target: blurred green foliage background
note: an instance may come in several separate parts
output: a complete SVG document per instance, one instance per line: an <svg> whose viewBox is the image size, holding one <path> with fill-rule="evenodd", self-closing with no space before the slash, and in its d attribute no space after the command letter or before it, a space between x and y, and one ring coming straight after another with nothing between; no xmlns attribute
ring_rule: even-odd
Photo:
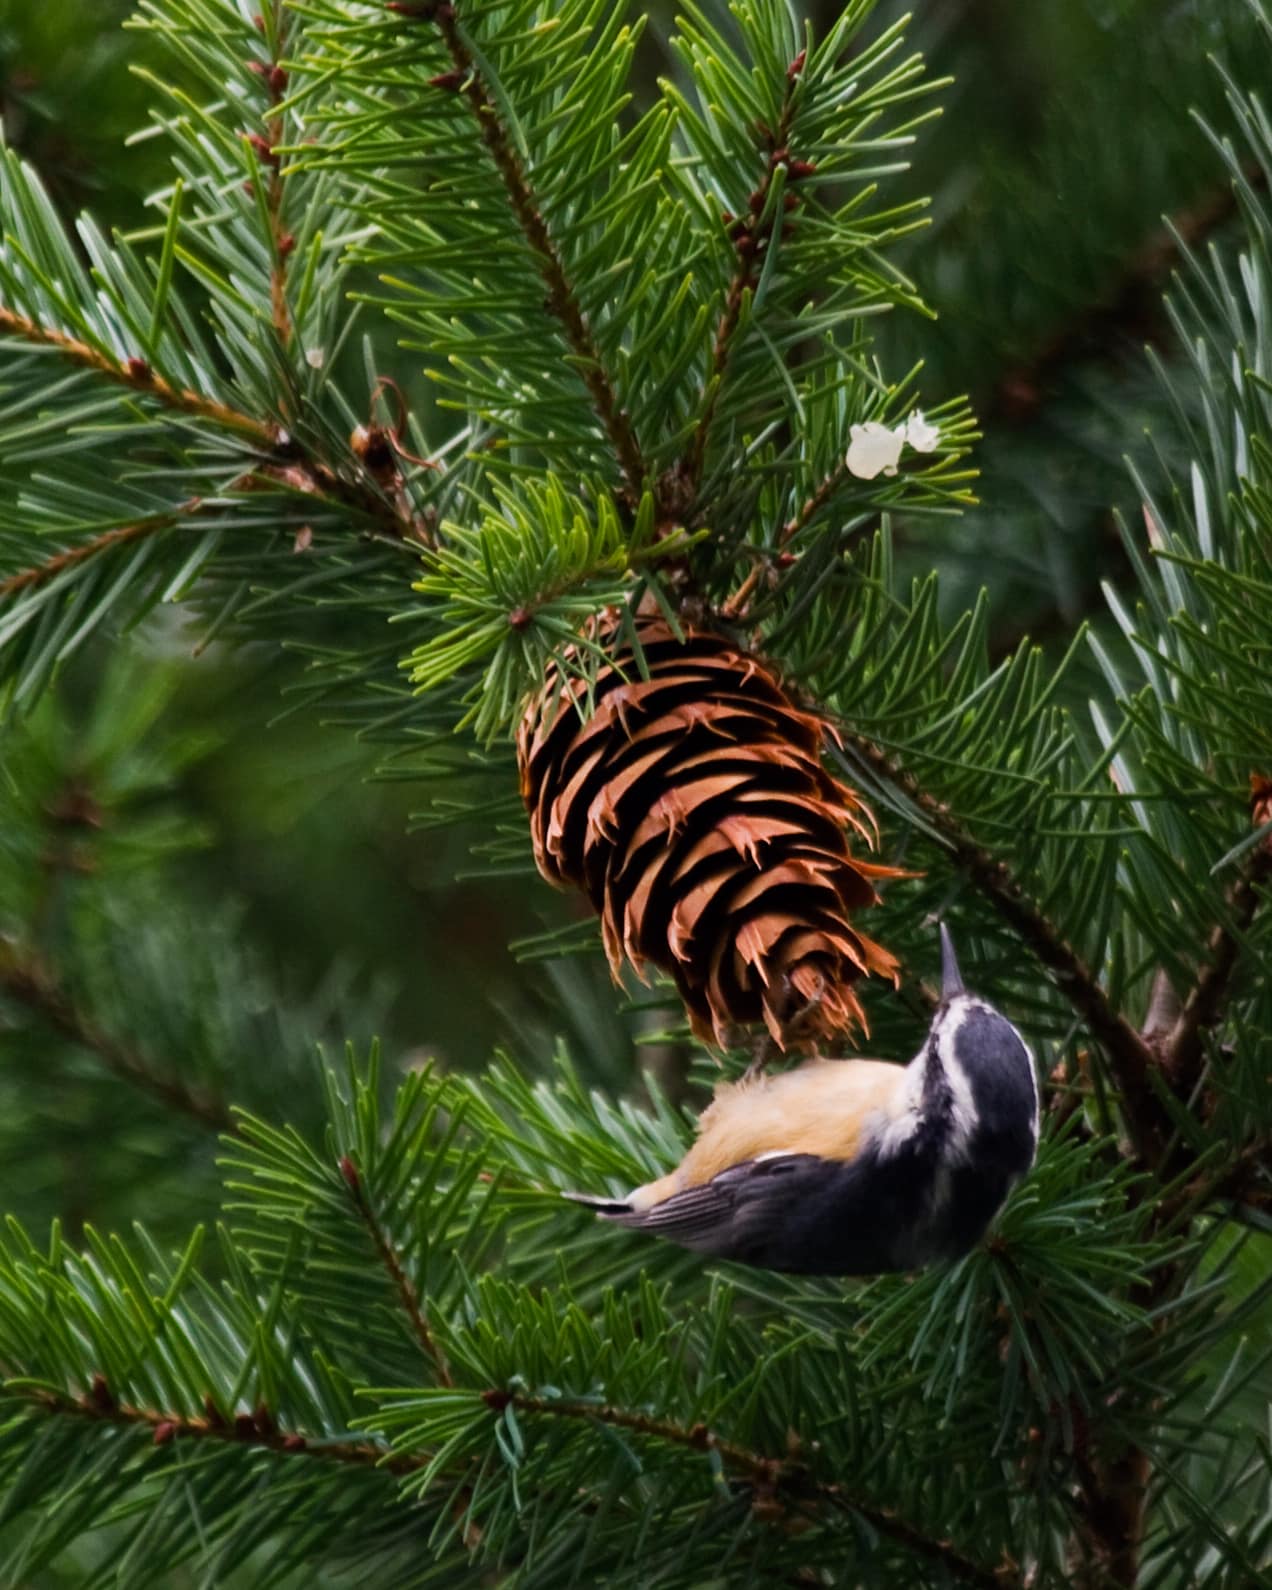
<svg viewBox="0 0 1272 1590"><path fill-rule="evenodd" d="M268 651L193 653L193 638L170 613L108 662L104 651L70 672L32 720L0 731L0 925L38 920L50 947L83 963L57 966L59 983L93 991L99 1039L163 1069L176 1050L214 1125L230 1099L297 1119L321 1110L311 1072L312 1044L382 1036L395 1065L433 1054L446 1066L473 1067L504 1043L528 1066L544 1063L559 1032L595 1081L618 1088L631 1081L645 1015L622 1007L599 956L519 962L509 941L570 920L579 908L530 876L473 876L475 827L411 832L426 793L409 781L377 781L375 750L287 705L295 661ZM1221 232L1230 212L1218 157L1184 107L1222 128L1226 116L1211 50L1239 64L1254 25L1239 0L918 0L911 38L953 82L917 147L912 171L889 178L897 198L931 194L931 226L910 241L904 261L938 318L893 317L878 328L883 365L895 375L921 357L929 402L968 390L983 421L981 506L962 520L899 526L899 544L915 569L941 568L945 602L961 609L988 583L997 650L1029 633L1060 649L1084 617L1102 622L1100 581L1123 576L1112 510L1139 511L1123 459L1171 433L1143 346L1173 356L1158 297L1178 253L1164 215L1199 249ZM215 1208L214 1136L191 1120L178 1135L154 1089L129 1087L48 1002L0 1003L0 1158L3 1204L38 1231L50 1216L116 1228L142 1215L161 1238ZM123 228L139 224L156 175L154 145L126 138L145 123L146 87L130 71L145 43L122 30L126 0L0 3L0 115L7 140L35 163L68 215L83 207ZM646 83L675 68L665 46L674 8L657 4L643 46ZM434 422L405 357L393 369L428 430ZM189 1029L157 1024L187 978ZM874 25L887 25L904 7L882 0ZM674 1068L675 1056L653 1044L647 1062ZM223 986L219 995L202 969L210 959Z"/></svg>

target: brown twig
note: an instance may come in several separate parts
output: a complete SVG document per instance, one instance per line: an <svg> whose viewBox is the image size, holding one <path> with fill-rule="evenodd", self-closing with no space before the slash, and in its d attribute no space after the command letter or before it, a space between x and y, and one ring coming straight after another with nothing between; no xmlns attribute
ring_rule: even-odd
<svg viewBox="0 0 1272 1590"><path fill-rule="evenodd" d="M847 475L846 454L822 479L806 499L797 513L784 524L779 534L777 544L779 549L786 547L791 540L809 525Z"/></svg>
<svg viewBox="0 0 1272 1590"><path fill-rule="evenodd" d="M285 119L279 108L286 97L288 73L276 56L265 61L252 61L251 68L267 88L269 111L264 139L249 134L248 140L256 150L260 164L268 175L264 185L264 198L269 227L271 256L270 283L271 318L281 344L285 347L292 339L293 325L287 295L288 259L296 240L286 229L283 218L285 188L281 162L275 150L285 142ZM283 32L285 24L281 6L274 0L276 38L280 47L284 44Z"/></svg>
<svg viewBox="0 0 1272 1590"><path fill-rule="evenodd" d="M75 547L61 551L40 564L29 567L0 580L0 599L45 584L63 571L114 547L146 537L172 527L179 522L180 514L166 514L140 520L132 524L113 528Z"/></svg>
<svg viewBox="0 0 1272 1590"><path fill-rule="evenodd" d="M809 525L847 475L846 457L842 459L825 475L797 512L780 529L774 547L762 554L746 577L721 608L721 617L730 622L745 618L749 603L762 579L772 566L774 560L780 558L791 540ZM869 526L862 526L860 533L876 528L873 520ZM844 538L844 548L849 544L849 538Z"/></svg>
<svg viewBox="0 0 1272 1590"><path fill-rule="evenodd" d="M1208 938L1202 967L1165 1042L1162 1062L1176 1092L1182 1097L1189 1097L1200 1075L1204 1053L1204 1037L1219 1018L1237 966L1242 939L1252 923L1266 885L1272 882L1272 850L1263 844L1226 894L1225 917L1214 926Z"/></svg>
<svg viewBox="0 0 1272 1590"><path fill-rule="evenodd" d="M1074 1461L1081 1522L1074 1542L1084 1550L1083 1573L1074 1580L1095 1590L1116 1587L1132 1590L1138 1579L1152 1464L1147 1450L1131 1441L1112 1454L1099 1458L1080 1447ZM1196 1064L1200 1066L1200 1033L1216 1016L1237 955L1236 936L1224 924L1212 932L1207 965L1187 1001L1182 1005L1167 973L1157 969L1141 1037L1178 1087L1182 1079L1174 1073L1179 1035L1198 1040ZM1239 1199L1266 1164L1266 1137L1253 1140L1221 1164L1152 1203L1152 1230L1160 1236L1221 1199ZM1170 1327L1159 1307L1178 1283L1179 1260L1159 1266L1137 1289L1153 1336ZM1272 873L1272 857L1264 851L1229 893L1229 907L1243 931L1254 914L1259 879Z"/></svg>
<svg viewBox="0 0 1272 1590"><path fill-rule="evenodd" d="M803 64L803 52L788 68L780 116L775 130L761 124L755 130L768 155L759 183L748 199L748 216L736 220L726 216L738 260L729 283L713 343L709 367L700 399L702 409L681 469L685 479L695 490L699 481L746 294L754 289L760 267L779 234L774 218L764 219L777 171L783 168L790 180L811 173L811 167L801 161L791 161L787 145L794 111L796 87Z"/></svg>
<svg viewBox="0 0 1272 1590"><path fill-rule="evenodd" d="M417 1452L396 1454L374 1443L332 1441L306 1433L279 1431L266 1409L225 1419L210 1406L208 1417L191 1417L169 1411L142 1408L116 1400L101 1376L94 1377L92 1390L79 1399L42 1386L10 1385L5 1394L25 1400L49 1416L71 1416L114 1426L151 1429L158 1447L176 1440L199 1440L293 1456L301 1456L401 1475L418 1472L432 1462L432 1454Z"/></svg>
<svg viewBox="0 0 1272 1590"><path fill-rule="evenodd" d="M346 1155L339 1161L339 1169L381 1264L391 1279L418 1343L433 1367L439 1383L447 1387L454 1387L454 1381L445 1357L430 1328L418 1291L403 1266L395 1245L383 1228L368 1198L361 1174L351 1159Z"/></svg>
<svg viewBox="0 0 1272 1590"><path fill-rule="evenodd" d="M234 1120L222 1101L173 1077L158 1073L143 1056L106 1033L77 1008L73 1001L41 965L23 959L0 943L0 992L27 1008L66 1040L94 1054L113 1075L204 1127L220 1132L236 1130Z"/></svg>
<svg viewBox="0 0 1272 1590"><path fill-rule="evenodd" d="M238 484L249 482L258 473L268 476L273 471L288 484L379 521L390 539L408 544L419 541L419 524L364 481L350 481L324 462L305 453L297 439L273 423L260 420L206 395L173 385L157 373L147 361L137 358L118 360L62 332L44 326L0 305L0 329L34 345L51 348L72 363L174 410L199 418L241 437L269 456L256 471L249 471ZM27 583L49 577L37 571Z"/></svg>
<svg viewBox="0 0 1272 1590"><path fill-rule="evenodd" d="M1179 1209L1203 1210L1220 1202L1266 1211L1272 1196L1272 1184L1265 1188L1256 1185L1261 1178L1267 1178L1272 1170L1272 1134L1264 1132L1257 1135L1210 1174L1204 1172L1177 1195L1167 1213L1172 1220Z"/></svg>
<svg viewBox="0 0 1272 1590"><path fill-rule="evenodd" d="M240 435L265 450L273 451L280 442L276 428L205 394L173 385L161 376L144 359L134 358L121 362L107 354L65 333L42 325L0 304L0 330L34 345L54 349L71 362L144 395L152 396L169 408L200 418Z"/></svg>
<svg viewBox="0 0 1272 1590"><path fill-rule="evenodd" d="M638 502L648 472L629 413L622 406L603 363L599 349L496 102L487 87L457 25L455 6L447 3L427 4L391 4L386 7L399 15L436 25L454 65L453 86L463 93L474 114L482 140L504 184L514 215L531 250L547 292L547 306L562 328L596 412L614 452L630 503Z"/></svg>
<svg viewBox="0 0 1272 1590"><path fill-rule="evenodd" d="M1097 1466L1090 1458L1075 1462L1084 1532L1081 1538L1088 1560L1080 1566L1087 1572L1075 1574L1075 1584L1097 1590L1132 1590L1138 1581L1145 1506L1151 1469L1147 1453L1133 1445L1114 1460Z"/></svg>
<svg viewBox="0 0 1272 1590"><path fill-rule="evenodd" d="M1150 1165L1158 1162L1163 1148L1162 1110L1149 1082L1156 1058L1142 1036L1111 1003L1096 977L1017 880L1006 863L976 842L943 803L924 789L914 775L897 766L878 744L841 726L842 739L879 776L903 793L923 814L945 841L957 866L1051 974L1056 985L1069 1000L1103 1048L1120 1089L1128 1134L1138 1157Z"/></svg>
<svg viewBox="0 0 1272 1590"><path fill-rule="evenodd" d="M498 1414L511 1404L519 1413L597 1423L705 1453L715 1452L723 1465L754 1488L757 1500L771 1501L783 1487L793 1502L821 1502L858 1516L879 1534L933 1563L976 1590L1018 1590L1023 1581L1006 1570L988 1570L968 1559L948 1542L925 1534L888 1509L859 1501L838 1484L817 1482L793 1458L772 1459L716 1435L704 1425L686 1426L613 1405L545 1398L493 1389L480 1394L488 1407ZM7 1395L22 1399L48 1416L70 1416L102 1424L151 1430L156 1446L178 1441L202 1440L378 1470L400 1476L420 1472L435 1460L431 1452L395 1452L372 1442L332 1441L303 1432L280 1430L265 1407L226 1419L209 1399L205 1418L140 1407L116 1399L103 1376L96 1375L88 1392L78 1398L40 1385L11 1385Z"/></svg>
<svg viewBox="0 0 1272 1590"><path fill-rule="evenodd" d="M1182 1003L1164 970L1157 971L1142 1036L1181 1098L1189 1098L1200 1076L1205 1034L1219 1018L1238 960L1241 940L1253 921L1264 887L1272 877L1272 850L1263 844L1227 893L1225 917L1210 931L1203 968ZM1135 1442L1101 1462L1090 1460L1077 1467L1086 1547L1095 1585L1134 1588L1138 1580L1146 1508L1152 1468L1148 1453ZM1152 1226L1159 1233L1221 1199L1240 1199L1266 1164L1267 1138L1261 1136L1229 1156L1226 1162L1153 1205ZM1175 1285L1180 1265L1176 1262L1158 1268L1143 1291L1149 1318ZM1163 1328L1159 1314L1151 1328L1156 1334Z"/></svg>

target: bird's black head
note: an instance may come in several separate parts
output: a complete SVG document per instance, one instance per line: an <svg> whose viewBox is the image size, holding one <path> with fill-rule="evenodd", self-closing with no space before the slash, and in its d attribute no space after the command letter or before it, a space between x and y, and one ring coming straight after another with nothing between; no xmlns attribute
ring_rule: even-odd
<svg viewBox="0 0 1272 1590"><path fill-rule="evenodd" d="M943 1000L933 1020L929 1041L932 1054L952 1095L957 1134L966 1157L987 1170L997 1169L1011 1179L1021 1176L1032 1162L1038 1137L1038 1092L1032 1056L1015 1027L991 1004L965 990L948 932L942 924Z"/></svg>

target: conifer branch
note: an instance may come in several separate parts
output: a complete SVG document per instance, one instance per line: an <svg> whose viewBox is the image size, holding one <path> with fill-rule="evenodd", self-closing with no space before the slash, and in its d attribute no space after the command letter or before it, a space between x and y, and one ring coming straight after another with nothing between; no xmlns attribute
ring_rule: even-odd
<svg viewBox="0 0 1272 1590"><path fill-rule="evenodd" d="M156 372L147 361L136 356L121 363L103 351L58 330L40 324L0 304L0 330L31 344L55 349L71 362L141 394L156 398L163 406L207 421L243 437L270 453L279 445L278 429L203 393L173 385Z"/></svg>
<svg viewBox="0 0 1272 1590"><path fill-rule="evenodd" d="M30 566L0 580L0 599L43 585L66 570L117 546L144 538L175 526L184 512L193 512L199 504L197 498L176 513L154 516L108 530L79 545L59 552L42 563Z"/></svg>
<svg viewBox="0 0 1272 1590"><path fill-rule="evenodd" d="M365 483L348 480L336 470L306 452L296 438L272 422L263 421L207 395L174 385L159 375L147 361L133 357L120 362L104 352L66 334L42 325L0 304L0 330L35 345L55 349L70 362L157 401L166 408L204 420L249 441L271 457L262 470L279 470L282 482L380 521L392 540L415 544L420 540L421 527L414 517ZM37 574L23 583L40 583L58 570ZM0 586L0 595L6 594L6 586ZM242 481L253 478L250 471Z"/></svg>
<svg viewBox="0 0 1272 1590"><path fill-rule="evenodd" d="M481 137L505 187L516 220L534 256L547 291L547 307L562 328L597 415L608 438L624 482L625 494L632 507L639 501L648 472L630 416L619 400L574 288L503 118L459 27L456 5L427 0L417 4L389 0L386 9L406 17L435 22L453 63L459 89L473 111Z"/></svg>
<svg viewBox="0 0 1272 1590"><path fill-rule="evenodd" d="M285 142L285 123L280 108L285 98L290 77L275 55L266 62L251 62L253 72L263 81L268 93L269 112L265 137L250 135L249 140L268 176L265 184L264 199L269 229L272 260L270 274L271 318L281 344L285 348L292 339L293 327L287 295L288 258L295 245L295 238L286 231L283 221L284 183L281 160L274 150ZM276 35L281 46L284 42L282 34L284 23L281 4L274 0Z"/></svg>
<svg viewBox="0 0 1272 1590"><path fill-rule="evenodd" d="M1134 1590L1138 1580L1152 1465L1148 1452L1134 1441L1101 1463L1088 1452L1085 1436L1075 1455L1082 1537L1093 1589ZM1234 933L1222 923L1210 934L1208 962L1183 1008L1166 973L1160 968L1155 977L1142 1037L1183 1097L1190 1093L1200 1068L1201 1034L1218 1015L1239 947ZM1154 1203L1150 1217L1153 1230L1162 1233L1219 1200L1241 1198L1266 1161L1267 1138L1257 1138L1209 1172ZM1248 926L1258 902L1258 885L1272 875L1272 852L1264 848L1229 892L1228 904L1241 932ZM1176 1284L1180 1266L1174 1262L1160 1267L1141 1291L1149 1318ZM1196 1056L1190 1077L1179 1075L1180 1044L1196 1043ZM1156 1336L1164 1328L1159 1315L1150 1328Z"/></svg>
<svg viewBox="0 0 1272 1590"><path fill-rule="evenodd" d="M541 1398L491 1389L481 1395L487 1406L498 1413L510 1405L523 1413L599 1423L702 1452L715 1451L725 1465L753 1485L757 1501L773 1501L781 1484L793 1485L792 1500L822 1501L838 1510L857 1515L876 1532L930 1562L937 1563L960 1582L979 1590L1017 1590L1024 1584L1012 1571L983 1569L946 1542L914 1529L892 1510L861 1503L837 1484L812 1482L805 1469L787 1459L772 1459L720 1438L701 1424L689 1427L631 1410L606 1405ZM406 1475L419 1472L435 1461L432 1453L419 1451L395 1452L372 1442L332 1441L303 1432L279 1430L265 1406L225 1419L209 1397L204 1418L139 1407L116 1399L103 1376L95 1374L89 1391L79 1398L39 1385L11 1383L4 1389L9 1397L20 1399L50 1417L70 1417L120 1427L151 1430L155 1446L194 1439Z"/></svg>
<svg viewBox="0 0 1272 1590"><path fill-rule="evenodd" d="M58 552L40 564L32 565L0 580L0 601L46 584L68 569L121 546L176 527L203 506L203 499L193 498L173 512L140 520L129 525L114 527L78 545ZM384 515L393 513L388 504L377 498L363 497L336 476L329 476L332 489L326 493L314 490L315 499L348 505L349 496L356 496L360 506L374 507ZM389 545L399 545L411 553L420 545L423 528L393 514L392 520L396 533L389 538ZM257 479L268 480L268 466L264 475L252 474L237 484L245 488ZM301 470L302 489L308 490L311 477Z"/></svg>
<svg viewBox="0 0 1272 1590"><path fill-rule="evenodd" d="M722 1437L700 1422L690 1426L639 1411L608 1404L539 1397L493 1388L481 1394L488 1407L497 1413L510 1406L522 1413L571 1420L594 1422L701 1452L714 1452L726 1467L753 1487L757 1504L781 1507L779 1496L784 1489L791 1502L824 1503L859 1516L879 1534L944 1567L959 1580L980 1590L1013 1590L1022 1582L999 1571L985 1569L962 1555L947 1541L935 1539L910 1525L893 1510L863 1502L835 1483L817 1481L797 1459L770 1457Z"/></svg>
<svg viewBox="0 0 1272 1590"><path fill-rule="evenodd" d="M1085 1456L1076 1462L1086 1548L1092 1560L1083 1566L1091 1569L1091 1577L1078 1576L1076 1583L1098 1590L1133 1590L1138 1581L1144 1517L1150 1471L1149 1457L1140 1447L1131 1446L1116 1459L1098 1468Z"/></svg>
<svg viewBox="0 0 1272 1590"><path fill-rule="evenodd" d="M783 524L772 551L758 559L752 569L722 607L720 614L730 622L745 618L748 605L774 557L780 557L790 542L809 525L847 476L846 455L819 482L796 513ZM844 538L845 547L850 538Z"/></svg>
<svg viewBox="0 0 1272 1590"><path fill-rule="evenodd" d="M1272 847L1264 842L1227 893L1225 918L1215 925L1208 937L1202 969L1183 1002L1179 1017L1166 1040L1163 1062L1174 1088L1183 1098L1189 1096L1200 1074L1204 1051L1203 1038L1219 1019L1238 963L1242 937L1252 924L1266 885L1272 881Z"/></svg>
<svg viewBox="0 0 1272 1590"><path fill-rule="evenodd" d="M1128 1135L1138 1157L1151 1165L1159 1160L1162 1148L1162 1111L1152 1091L1150 1076L1156 1064L1153 1051L1138 1031L1112 1005L1097 978L1021 884L1006 863L975 841L946 805L924 789L914 775L896 765L876 743L841 726L842 737L872 770L917 806L946 843L957 866L1052 975L1056 985L1069 1000L1103 1048L1121 1092Z"/></svg>
<svg viewBox="0 0 1272 1590"><path fill-rule="evenodd" d="M1185 1207L1200 1210L1216 1202L1230 1203L1241 1209L1257 1210L1265 1214L1272 1211L1272 1133L1262 1132L1217 1166L1211 1175L1202 1174L1182 1192L1179 1202ZM1260 1177L1267 1180L1269 1185L1259 1186Z"/></svg>
<svg viewBox="0 0 1272 1590"><path fill-rule="evenodd" d="M783 548L812 522L848 474L845 455L840 457L835 467L824 476L806 499L796 514L784 524L778 538L778 548Z"/></svg>
<svg viewBox="0 0 1272 1590"><path fill-rule="evenodd" d="M339 1170L374 1247L377 1257L393 1283L419 1345L434 1368L439 1384L453 1388L454 1381L445 1357L431 1330L416 1287L404 1268L395 1245L382 1226L368 1198L361 1174L352 1160L346 1154L339 1162Z"/></svg>
<svg viewBox="0 0 1272 1590"><path fill-rule="evenodd" d="M766 251L772 248L779 233L773 219L764 220L777 169L785 164L789 178L810 174L811 168L806 162L790 162L787 144L794 112L795 87L804 63L803 51L789 66L778 127L774 130L761 125L757 130L768 146L768 158L760 182L748 198L749 215L732 222L730 233L739 259L728 286L711 353L710 364L701 399L701 413L694 431L683 469L690 485L696 489L701 478L708 444L747 292L753 292Z"/></svg>
<svg viewBox="0 0 1272 1590"><path fill-rule="evenodd" d="M189 1087L178 1078L157 1072L143 1056L106 1033L81 1011L43 967L12 952L0 943L0 992L25 1007L66 1040L95 1055L114 1076L157 1100L166 1107L217 1133L236 1131L236 1124L224 1102L202 1090Z"/></svg>
<svg viewBox="0 0 1272 1590"><path fill-rule="evenodd" d="M95 1374L90 1391L78 1399L42 1385L7 1384L3 1395L23 1400L49 1417L72 1417L115 1426L152 1430L155 1446L164 1446L179 1438L268 1451L287 1456L302 1456L402 1475L418 1472L432 1462L432 1454L417 1452L396 1454L375 1443L335 1441L298 1431L281 1432L263 1404L252 1413L240 1413L226 1420L208 1397L206 1417L191 1417L170 1411L143 1408L116 1400L103 1377Z"/></svg>

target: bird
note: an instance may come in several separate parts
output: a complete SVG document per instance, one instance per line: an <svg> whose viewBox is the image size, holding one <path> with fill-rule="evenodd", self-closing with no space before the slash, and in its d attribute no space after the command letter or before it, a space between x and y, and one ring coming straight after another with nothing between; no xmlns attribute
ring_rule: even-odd
<svg viewBox="0 0 1272 1590"><path fill-rule="evenodd" d="M941 923L942 990L925 1042L910 1063L816 1058L788 1072L721 1085L700 1119L697 1139L676 1169L619 1199L568 1191L563 1195L608 1221L671 1241L706 1256L775 1271L812 1275L860 1276L911 1270L962 1257L982 1239L1011 1189L1034 1164L1039 1133L1039 1097L1033 1057L1017 1029L993 1005L964 987L950 934Z"/></svg>

